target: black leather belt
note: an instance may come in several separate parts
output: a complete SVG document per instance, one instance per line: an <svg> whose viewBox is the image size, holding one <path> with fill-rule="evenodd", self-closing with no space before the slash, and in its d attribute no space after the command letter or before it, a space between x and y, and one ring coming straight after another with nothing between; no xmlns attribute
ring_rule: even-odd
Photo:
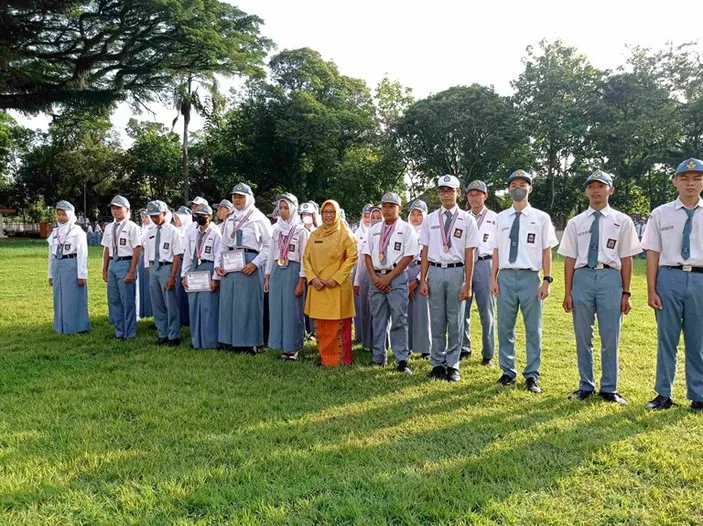
<svg viewBox="0 0 703 526"><path fill-rule="evenodd" d="M594 267L584 266L586 267L579 267L581 268L585 268L595 270L610 269L614 268L609 265L603 264L600 264L600 263Z"/></svg>
<svg viewBox="0 0 703 526"><path fill-rule="evenodd" d="M697 267L686 265L679 265L677 266L666 266L666 268L669 268L681 270L685 272L702 273L703 273L703 267Z"/></svg>
<svg viewBox="0 0 703 526"><path fill-rule="evenodd" d="M480 256L478 257L478 261L491 260L492 260L492 255L487 255L485 256Z"/></svg>
<svg viewBox="0 0 703 526"><path fill-rule="evenodd" d="M396 264L393 264L393 269L374 269L375 274L386 275L392 272L392 270L397 266L397 262Z"/></svg>
<svg viewBox="0 0 703 526"><path fill-rule="evenodd" d="M259 253L259 251L247 248L243 248L239 249L242 250L247 253L250 253L258 255ZM230 251L233 251L238 248L236 247L228 247L229 252Z"/></svg>
<svg viewBox="0 0 703 526"><path fill-rule="evenodd" d="M62 255L59 257L56 258L58 259L73 259L77 257L77 254L71 254L67 255Z"/></svg>
<svg viewBox="0 0 703 526"><path fill-rule="evenodd" d="M113 260L120 261L124 261L128 260L130 261L132 260L132 256L123 256L125 257L121 257L113 258Z"/></svg>
<svg viewBox="0 0 703 526"><path fill-rule="evenodd" d="M430 266L442 268L457 268L464 267L464 263L438 263L430 261L429 264Z"/></svg>
<svg viewBox="0 0 703 526"><path fill-rule="evenodd" d="M172 265L172 262L161 262L155 263L154 261L150 261L150 266L155 266L159 267L168 265Z"/></svg>

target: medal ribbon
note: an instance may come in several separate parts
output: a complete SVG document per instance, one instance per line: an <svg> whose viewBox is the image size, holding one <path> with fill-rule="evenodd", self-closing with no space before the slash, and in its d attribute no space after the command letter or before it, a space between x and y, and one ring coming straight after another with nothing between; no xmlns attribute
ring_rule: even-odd
<svg viewBox="0 0 703 526"><path fill-rule="evenodd" d="M207 240L209 240L212 234L211 230L208 228L205 232L201 232L198 227L198 235L196 239L196 255L199 262L202 258L202 251L205 244Z"/></svg>
<svg viewBox="0 0 703 526"><path fill-rule="evenodd" d="M459 214L459 209L455 210L447 229L443 224L443 214L438 214L438 219L442 238L442 242L444 247L451 247L451 237L449 233L451 232L455 224Z"/></svg>
<svg viewBox="0 0 703 526"><path fill-rule="evenodd" d="M397 220L389 225L384 222L382 226L381 231L379 249L379 253L384 255L384 260L386 255L391 236L394 230Z"/></svg>
<svg viewBox="0 0 703 526"><path fill-rule="evenodd" d="M232 219L233 225L233 229L231 235L231 239L235 239L237 233L244 225L248 220L254 210L254 208L252 208L247 214L246 216L241 219L241 221L235 223L234 219Z"/></svg>
<svg viewBox="0 0 703 526"><path fill-rule="evenodd" d="M63 242L60 238L57 231L57 239L58 243L57 250L55 254L56 257L59 257L59 255L63 256L65 242L70 234L75 225L72 225L68 230L63 239Z"/></svg>
<svg viewBox="0 0 703 526"><path fill-rule="evenodd" d="M284 238L281 232L279 232L278 240L279 254L279 259L288 259L288 247L292 239L295 232L295 226L292 226L287 236Z"/></svg>

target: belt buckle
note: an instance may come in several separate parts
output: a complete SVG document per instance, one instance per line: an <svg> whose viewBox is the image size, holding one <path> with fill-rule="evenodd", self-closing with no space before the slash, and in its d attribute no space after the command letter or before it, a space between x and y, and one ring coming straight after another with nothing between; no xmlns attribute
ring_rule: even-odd
<svg viewBox="0 0 703 526"><path fill-rule="evenodd" d="M692 272L692 265L683 265L682 268L683 271L686 272Z"/></svg>
<svg viewBox="0 0 703 526"><path fill-rule="evenodd" d="M448 264L446 263L441 263L439 268L446 269L448 268Z"/></svg>
<svg viewBox="0 0 703 526"><path fill-rule="evenodd" d="M600 270L604 269L604 265L603 263L599 263L593 268L596 270Z"/></svg>

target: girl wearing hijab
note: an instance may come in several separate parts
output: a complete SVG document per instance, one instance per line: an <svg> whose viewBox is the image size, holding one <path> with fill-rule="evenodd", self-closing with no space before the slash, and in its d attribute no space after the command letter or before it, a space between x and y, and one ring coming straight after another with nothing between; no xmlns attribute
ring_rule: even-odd
<svg viewBox="0 0 703 526"><path fill-rule="evenodd" d="M309 286L304 312L315 321L317 338L321 361L323 366L334 366L352 363L351 321L355 314L351 273L357 261L357 243L354 236L342 221L339 204L333 200L327 200L322 207L322 225L311 235L303 257L305 272Z"/></svg>
<svg viewBox="0 0 703 526"><path fill-rule="evenodd" d="M363 262L363 258L359 258L353 274L354 297L356 316L354 320L355 340L361 342L363 350L370 350L372 347L369 304L368 297L368 280L366 280L366 285L362 294L362 281L367 271ZM355 233L357 241L357 253L361 254L368 235L371 224L371 210L375 207L371 204L366 204L362 210L362 216L358 227Z"/></svg>
<svg viewBox="0 0 703 526"><path fill-rule="evenodd" d="M75 207L67 201L60 201L56 206L58 226L52 232L48 239L49 251L48 282L53 289L54 320L53 325L56 332L66 334L87 332L91 327L88 313L87 298L87 262L88 256L87 237L85 231L76 225Z"/></svg>
<svg viewBox="0 0 703 526"><path fill-rule="evenodd" d="M188 230L185 240L182 273L183 286L186 291L188 272L208 272L210 276L210 291L192 292L187 292L190 311L190 330L193 348L215 348L219 346L218 340L219 308L219 286L220 276L214 273L215 260L221 249L222 237L219 227L211 223L212 215L212 208L206 204L196 204L193 210L193 215L197 228Z"/></svg>
<svg viewBox="0 0 703 526"><path fill-rule="evenodd" d="M142 252L139 263L138 270L138 311L137 315L141 318L145 318L153 316L149 286L149 277L146 271L144 263L144 253ZM142 246L146 245L154 225L147 213L146 209L140 210L141 224L141 230Z"/></svg>
<svg viewBox="0 0 703 526"><path fill-rule="evenodd" d="M431 345L431 334L429 314L429 304L427 298L417 293L417 289L421 267L420 262L420 254L422 250L422 245L420 245L418 254L414 261L410 263L407 269L409 298L408 313L408 349L420 354L422 358L429 358ZM420 229L427 215L427 206L425 202L418 199L411 203L408 221L416 230L419 236Z"/></svg>
<svg viewBox="0 0 703 526"><path fill-rule="evenodd" d="M264 341L263 327L264 309L263 274L270 248L272 228L269 219L255 207L255 200L251 188L243 183L239 183L232 188L232 201L236 210L227 218L223 231L223 240L217 260L215 272L221 277L219 316L219 342L230 347L236 352L246 351L255 354Z"/></svg>
<svg viewBox="0 0 703 526"><path fill-rule="evenodd" d="M302 259L309 235L298 215L298 199L291 194L284 194L277 197L276 208L278 212L277 222L273 229L272 240L266 265L266 273L263 290L269 294L269 307L270 319L268 344L270 348L283 350L282 359L296 360L299 352L302 348L305 335L304 312L305 280L305 272L302 266Z"/></svg>
<svg viewBox="0 0 703 526"><path fill-rule="evenodd" d="M185 238L188 232L196 229L193 222L191 209L186 206L181 206L177 211L173 213L173 217L174 223L178 230L181 236L181 242L185 245ZM176 288L179 304L180 322L182 326L190 326L189 305L188 295L183 287L181 280L177 280Z"/></svg>

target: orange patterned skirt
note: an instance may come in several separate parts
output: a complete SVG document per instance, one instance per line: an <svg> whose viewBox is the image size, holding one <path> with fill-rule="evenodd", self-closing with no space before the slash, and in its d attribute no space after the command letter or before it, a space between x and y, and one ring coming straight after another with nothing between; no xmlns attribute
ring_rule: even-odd
<svg viewBox="0 0 703 526"><path fill-rule="evenodd" d="M349 365L352 361L352 356L351 317L339 320L327 320L315 319L316 335L322 365L331 367L341 365Z"/></svg>

